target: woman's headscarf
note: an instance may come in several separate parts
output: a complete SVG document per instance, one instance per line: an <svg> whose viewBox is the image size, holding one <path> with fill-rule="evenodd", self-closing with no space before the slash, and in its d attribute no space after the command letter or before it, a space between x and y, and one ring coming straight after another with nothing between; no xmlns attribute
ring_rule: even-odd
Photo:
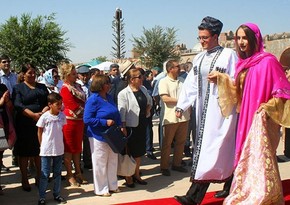
<svg viewBox="0 0 290 205"><path fill-rule="evenodd" d="M53 86L55 86L53 76L53 72L55 72L55 71L54 69L50 69L46 71L43 76L44 77L44 81L46 85Z"/></svg>
<svg viewBox="0 0 290 205"><path fill-rule="evenodd" d="M239 59L236 66L235 78L237 78L238 74L244 69L250 68L258 63L265 57L272 54L264 52L264 50L263 39L259 28L256 24L252 23L246 23L241 25L246 26L254 32L258 46L258 50L251 56L245 59L239 58Z"/></svg>

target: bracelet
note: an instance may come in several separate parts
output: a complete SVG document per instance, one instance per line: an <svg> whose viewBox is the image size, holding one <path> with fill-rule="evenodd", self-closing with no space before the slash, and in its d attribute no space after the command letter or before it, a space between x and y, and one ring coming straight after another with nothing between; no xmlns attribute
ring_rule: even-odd
<svg viewBox="0 0 290 205"><path fill-rule="evenodd" d="M177 109L174 111L178 112L183 113L183 109L179 108L175 108Z"/></svg>

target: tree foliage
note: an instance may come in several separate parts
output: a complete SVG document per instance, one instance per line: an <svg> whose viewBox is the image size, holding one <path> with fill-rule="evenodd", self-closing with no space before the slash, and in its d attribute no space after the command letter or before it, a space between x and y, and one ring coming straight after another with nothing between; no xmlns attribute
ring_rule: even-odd
<svg viewBox="0 0 290 205"><path fill-rule="evenodd" d="M113 52L111 52L111 54L113 57L118 59L125 58L125 52L126 54L125 47L125 35L124 28L125 24L124 23L124 19L121 18L118 20L115 15L113 22L112 20L112 26L114 33L112 34L114 38L113 39L114 46L112 46Z"/></svg>
<svg viewBox="0 0 290 205"><path fill-rule="evenodd" d="M96 60L101 62L105 62L109 60L107 58L106 56L99 56L91 60Z"/></svg>
<svg viewBox="0 0 290 205"><path fill-rule="evenodd" d="M146 67L151 68L157 66L163 68L163 62L170 58L178 59L179 55L175 53L176 42L177 44L176 36L176 32L175 28L163 28L160 26L156 26L151 29L145 29L143 26L143 35L139 37L133 37L132 41L133 43L133 48L136 53L140 55L140 60Z"/></svg>
<svg viewBox="0 0 290 205"><path fill-rule="evenodd" d="M24 63L31 63L39 68L43 68L47 66L47 65L56 64L62 61L66 61L70 60L66 58L66 53L70 50L71 44L69 43L67 38L63 38L67 31L62 31L60 26L55 22L55 15L54 13L48 16L37 16L34 20L30 14L22 14L20 18L13 16L8 19L4 24L0 25L0 53L8 55L13 61L13 65L17 68Z"/></svg>

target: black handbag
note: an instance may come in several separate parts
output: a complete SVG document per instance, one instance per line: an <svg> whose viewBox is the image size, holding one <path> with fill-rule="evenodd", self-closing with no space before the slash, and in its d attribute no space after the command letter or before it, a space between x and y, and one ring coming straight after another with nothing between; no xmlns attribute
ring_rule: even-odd
<svg viewBox="0 0 290 205"><path fill-rule="evenodd" d="M113 151L115 153L122 153L130 136L126 137L121 130L121 127L120 127L116 125L111 125L106 131L102 132L102 135L106 140L110 147Z"/></svg>

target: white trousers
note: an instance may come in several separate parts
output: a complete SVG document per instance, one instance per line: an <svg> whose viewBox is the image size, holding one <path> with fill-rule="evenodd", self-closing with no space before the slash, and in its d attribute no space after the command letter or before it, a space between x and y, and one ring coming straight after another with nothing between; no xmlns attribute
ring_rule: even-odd
<svg viewBox="0 0 290 205"><path fill-rule="evenodd" d="M91 137L89 137L90 146L91 150L92 163L93 171L94 191L96 195L101 195L107 193L111 190L115 190L118 188L117 171L118 155L112 151L112 150L107 143L100 141L97 140Z"/></svg>

